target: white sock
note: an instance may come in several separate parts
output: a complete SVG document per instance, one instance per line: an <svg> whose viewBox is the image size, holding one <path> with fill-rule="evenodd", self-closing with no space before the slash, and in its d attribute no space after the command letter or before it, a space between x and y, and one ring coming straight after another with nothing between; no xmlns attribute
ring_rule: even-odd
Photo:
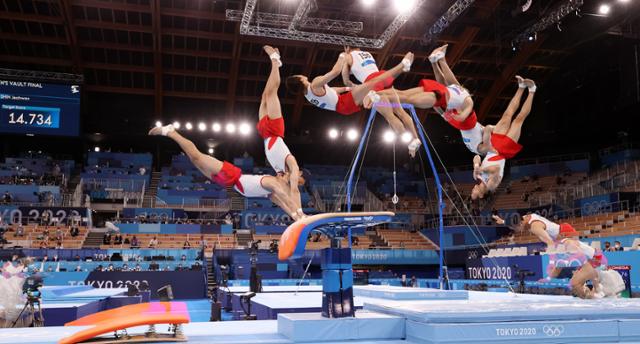
<svg viewBox="0 0 640 344"><path fill-rule="evenodd" d="M526 84L523 82L518 82L518 87L522 89L527 88Z"/></svg>
<svg viewBox="0 0 640 344"><path fill-rule="evenodd" d="M167 136L168 134L169 133L175 131L175 129L173 125L171 124L164 126L161 129L161 135L163 136Z"/></svg>
<svg viewBox="0 0 640 344"><path fill-rule="evenodd" d="M373 103L376 103L380 101L381 99L381 98L376 92L372 90L367 95Z"/></svg>
<svg viewBox="0 0 640 344"><path fill-rule="evenodd" d="M278 67L281 67L283 64L281 60L281 57L279 53L277 52L275 52L269 55L270 59L275 60L278 62Z"/></svg>
<svg viewBox="0 0 640 344"><path fill-rule="evenodd" d="M430 63L435 63L441 59L442 59L445 57L445 53L441 51L438 52L430 55L429 58Z"/></svg>
<svg viewBox="0 0 640 344"><path fill-rule="evenodd" d="M408 59L404 58L401 63L402 63L403 67L403 72L409 72L411 68L412 63L413 62Z"/></svg>
<svg viewBox="0 0 640 344"><path fill-rule="evenodd" d="M534 85L530 87L528 87L528 91L531 93L532 93L536 92L537 88L537 87L538 86Z"/></svg>

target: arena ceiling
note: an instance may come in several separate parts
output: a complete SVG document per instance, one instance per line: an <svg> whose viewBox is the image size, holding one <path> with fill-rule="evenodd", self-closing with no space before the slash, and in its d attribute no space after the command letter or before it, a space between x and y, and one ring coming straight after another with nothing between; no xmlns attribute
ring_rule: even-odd
<svg viewBox="0 0 640 344"><path fill-rule="evenodd" d="M0 0L0 61L5 68L53 71L82 74L85 79L84 89L90 100L121 98L134 103L136 97L142 99L140 106L124 116L137 117L137 121L151 124L157 119L168 121L187 116L179 105L196 103L198 107L230 116L236 113L255 114L269 66L261 48L263 44L272 44L281 50L285 64L282 76L299 73L314 75L325 72L331 67L342 47L331 45L240 35L239 22L226 20L226 9L243 10L245 1L181 0ZM537 34L535 40L524 42L514 50L511 43L514 37L549 13L560 0L533 0L528 12L516 14L515 10L523 1L477 0L430 45L423 45L422 36L455 1L426 1L384 48L374 51L379 66L388 67L397 64L406 51L413 51L417 57L412 72L402 76L395 85L400 88L413 87L421 78L434 78L427 57L436 44L449 43L448 59L455 72L474 93L480 118L494 118L502 112L514 88L513 78L516 72L543 83L557 72L558 67L584 41L605 33L626 34L629 25L634 25L640 12L638 1L625 4L611 4L620 7L605 17L594 15L601 2L585 0L581 16L570 15L562 21L560 28L553 27ZM316 17L363 22L362 36L378 36L395 16L389 0L378 0L378 10L364 8L360 1L317 0ZM316 125L306 114L315 111L302 97L288 94L282 86L281 95L289 128L300 132ZM296 9L296 0L258 0L257 11L293 15ZM90 117L101 109L85 106L87 131L101 126L106 120Z"/></svg>

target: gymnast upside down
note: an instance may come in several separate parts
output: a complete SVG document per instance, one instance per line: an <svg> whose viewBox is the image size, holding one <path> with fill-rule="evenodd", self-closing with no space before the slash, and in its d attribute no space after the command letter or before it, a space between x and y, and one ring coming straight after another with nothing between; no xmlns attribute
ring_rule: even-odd
<svg viewBox="0 0 640 344"><path fill-rule="evenodd" d="M228 187L232 186L239 193L245 197L252 198L268 198L296 221L305 216L297 211L299 209L294 197L291 192L288 184L290 179L287 173L280 174L276 176L243 174L239 168L226 161L221 161L211 156L200 152L192 141L188 140L178 133L172 124L161 127L157 127L150 130L148 134L152 136L165 136L170 138L178 144L197 169L204 175L214 182L223 187ZM305 181L301 178L296 179L302 184Z"/></svg>
<svg viewBox="0 0 640 344"><path fill-rule="evenodd" d="M490 148L485 157L482 158L478 155L474 156L473 163L474 168L473 175L477 183L472 189L471 196L473 200L485 197L487 193L495 191L502 181L506 160L515 157L517 153L521 151L523 147L518 142L520 138L524 121L531 112L532 104L536 90L535 81L517 76L518 88L516 92L502 116L500 120L495 126L487 126L484 130L484 136L490 138ZM528 88L528 95L518 115L513 119L514 114L519 107L521 99L525 88Z"/></svg>
<svg viewBox="0 0 640 344"><path fill-rule="evenodd" d="M266 45L262 48L268 56L271 62L271 69L265 87L263 91L259 108L257 130L264 141L265 155L269 163L276 173L287 182L292 199L295 204L295 209L299 217L304 216L301 204L301 196L298 188L299 181L302 177L299 166L295 157L290 151L284 140L285 130L284 119L278 93L281 80L279 70L282 65L281 58L278 49Z"/></svg>
<svg viewBox="0 0 640 344"><path fill-rule="evenodd" d="M345 61L354 51L347 53L341 53L332 69L328 73L316 77L310 81L308 77L303 75L294 75L287 78L287 88L295 94L303 94L310 103L319 108L336 112L343 115L351 115L361 111L364 99L373 98L369 103L380 102L389 103L393 100L398 101L393 94L381 96L376 95L375 90L391 86L394 79L404 72L409 71L414 57L411 52L407 53L400 64L387 71L378 71L374 61L366 64L365 70L357 73L365 80L362 84L351 87L330 87L329 83L340 75L345 68ZM413 135L414 139L409 145L409 152L413 157L421 144L411 116L400 107L379 107L378 110L396 133L401 134L409 130ZM352 67L353 72L359 67Z"/></svg>

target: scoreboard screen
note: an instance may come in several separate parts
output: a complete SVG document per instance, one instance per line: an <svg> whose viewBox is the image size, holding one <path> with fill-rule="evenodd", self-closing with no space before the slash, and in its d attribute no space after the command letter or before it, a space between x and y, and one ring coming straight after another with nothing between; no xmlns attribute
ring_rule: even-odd
<svg viewBox="0 0 640 344"><path fill-rule="evenodd" d="M4 133L73 136L78 136L80 125L79 121L80 105L80 86L67 84L51 84L27 81L4 80L0 79L0 132Z"/></svg>

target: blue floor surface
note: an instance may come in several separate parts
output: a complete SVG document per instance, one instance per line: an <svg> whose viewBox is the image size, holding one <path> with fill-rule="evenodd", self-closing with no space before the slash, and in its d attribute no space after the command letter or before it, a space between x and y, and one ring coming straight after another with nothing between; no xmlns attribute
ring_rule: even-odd
<svg viewBox="0 0 640 344"><path fill-rule="evenodd" d="M191 322L209 322L211 315L211 303L209 299L202 299L198 300L173 300L186 303L188 311L190 316ZM222 321L232 321L232 314L224 311L222 311Z"/></svg>

